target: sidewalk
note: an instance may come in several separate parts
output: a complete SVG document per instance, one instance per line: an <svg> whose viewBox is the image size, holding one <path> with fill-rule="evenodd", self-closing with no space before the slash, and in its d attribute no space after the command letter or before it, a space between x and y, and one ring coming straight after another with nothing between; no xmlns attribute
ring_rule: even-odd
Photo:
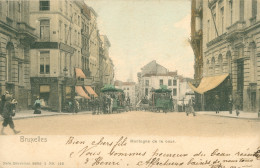
<svg viewBox="0 0 260 168"><path fill-rule="evenodd" d="M15 120L29 118L44 117L49 116L64 115L72 115L73 113L57 112L53 112L41 110L42 113L40 114L33 114L34 111L32 110L25 110L21 111L15 113L17 114L13 117L13 120ZM90 111L81 111L83 112L78 112L78 114L92 114L92 112ZM0 121L4 120L2 119L4 118L0 117Z"/></svg>
<svg viewBox="0 0 260 168"><path fill-rule="evenodd" d="M258 113L254 112L246 112L240 111L240 112L239 116L237 116L235 111L231 112L233 113L231 114L230 115L228 111L220 111L217 115L215 111L199 111L197 112L196 113L196 114L217 116L222 117L236 118L243 119L253 119L260 120L260 118L258 118Z"/></svg>

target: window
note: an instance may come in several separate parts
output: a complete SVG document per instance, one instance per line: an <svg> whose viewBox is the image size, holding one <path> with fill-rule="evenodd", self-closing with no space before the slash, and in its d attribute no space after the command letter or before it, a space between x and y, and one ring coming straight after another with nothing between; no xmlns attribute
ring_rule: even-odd
<svg viewBox="0 0 260 168"><path fill-rule="evenodd" d="M240 21L244 21L244 0L240 0Z"/></svg>
<svg viewBox="0 0 260 168"><path fill-rule="evenodd" d="M65 35L65 42L67 45L68 41L68 37L67 26L65 23L64 27Z"/></svg>
<svg viewBox="0 0 260 168"><path fill-rule="evenodd" d="M212 74L216 73L215 72L215 58L213 56L211 61L212 69Z"/></svg>
<svg viewBox="0 0 260 168"><path fill-rule="evenodd" d="M210 20L208 20L207 27L207 42L209 42L209 41L210 37L209 39L210 35Z"/></svg>
<svg viewBox="0 0 260 168"><path fill-rule="evenodd" d="M50 39L50 21L48 20L41 20L40 23L40 39L44 41L49 41Z"/></svg>
<svg viewBox="0 0 260 168"><path fill-rule="evenodd" d="M223 59L221 53L218 58L219 68L219 73L222 74L223 70Z"/></svg>
<svg viewBox="0 0 260 168"><path fill-rule="evenodd" d="M68 15L68 2L69 1L65 0L65 14Z"/></svg>
<svg viewBox="0 0 260 168"><path fill-rule="evenodd" d="M163 79L160 79L159 84L160 82L160 86L163 85Z"/></svg>
<svg viewBox="0 0 260 168"><path fill-rule="evenodd" d="M148 88L145 88L145 96L148 96Z"/></svg>
<svg viewBox="0 0 260 168"><path fill-rule="evenodd" d="M213 16L213 24L217 24L216 19L216 9L215 6L212 10ZM215 34L214 38L217 37L217 32L216 27L217 27L219 26L215 25L213 30L214 32L214 36Z"/></svg>
<svg viewBox="0 0 260 168"><path fill-rule="evenodd" d="M18 63L18 82L19 84L23 84L23 74L24 76L23 71L23 64L22 63Z"/></svg>
<svg viewBox="0 0 260 168"><path fill-rule="evenodd" d="M250 44L250 60L251 64L250 67L251 71L250 75L251 79L251 82L256 82L257 80L257 66L256 51L256 46L254 42Z"/></svg>
<svg viewBox="0 0 260 168"><path fill-rule="evenodd" d="M145 86L149 86L149 80L145 80Z"/></svg>
<svg viewBox="0 0 260 168"><path fill-rule="evenodd" d="M50 72L50 52L48 51L41 51L40 54L40 74L49 74Z"/></svg>
<svg viewBox="0 0 260 168"><path fill-rule="evenodd" d="M252 0L252 17L256 17L257 13L257 0Z"/></svg>
<svg viewBox="0 0 260 168"><path fill-rule="evenodd" d="M222 26L220 26L221 30L221 34L225 33L224 32L224 7L222 7L221 10L220 14L221 13L220 23L221 21L220 25Z"/></svg>
<svg viewBox="0 0 260 168"><path fill-rule="evenodd" d="M59 21L59 39L62 40L62 23L63 22Z"/></svg>
<svg viewBox="0 0 260 168"><path fill-rule="evenodd" d="M40 0L40 6L39 4L40 8L40 11L45 11L50 10L50 1L48 0Z"/></svg>
<svg viewBox="0 0 260 168"><path fill-rule="evenodd" d="M229 2L230 16L230 25L234 24L233 23L233 1L231 0Z"/></svg>
<svg viewBox="0 0 260 168"><path fill-rule="evenodd" d="M232 69L231 65L232 67L231 62L231 54L229 50L226 55L226 57L228 65L228 73L231 74L232 70Z"/></svg>
<svg viewBox="0 0 260 168"><path fill-rule="evenodd" d="M170 78L168 81L168 86L172 86L172 80Z"/></svg>
<svg viewBox="0 0 260 168"><path fill-rule="evenodd" d="M173 90L173 96L177 96L177 89L175 87Z"/></svg>
<svg viewBox="0 0 260 168"><path fill-rule="evenodd" d="M173 86L177 86L177 80L174 79L173 82Z"/></svg>

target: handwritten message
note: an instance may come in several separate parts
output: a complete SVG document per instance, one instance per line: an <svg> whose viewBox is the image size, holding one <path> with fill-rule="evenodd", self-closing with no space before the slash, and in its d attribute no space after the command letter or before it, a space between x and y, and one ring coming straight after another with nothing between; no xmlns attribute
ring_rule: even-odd
<svg viewBox="0 0 260 168"><path fill-rule="evenodd" d="M255 165L260 163L260 147L253 149L238 149L235 151L228 151L217 148L209 151L201 149L196 152L190 152L193 150L181 150L176 151L174 148L175 140L135 140L122 136L114 141L109 140L104 137L94 140L90 142L75 138L76 137L70 136L65 143L66 146L77 146L76 150L71 151L68 156L70 159L77 158L81 158L83 164L89 167L145 167L149 168L154 167L198 167L223 168L227 167L231 168L246 167L253 167ZM167 144L168 148L160 149L160 144ZM152 144L153 144L149 150L143 146L146 144ZM138 144L143 144L139 148L134 146Z"/></svg>
<svg viewBox="0 0 260 168"><path fill-rule="evenodd" d="M118 168L169 168L173 167L186 168L260 168L260 142L259 137L169 137L147 136L113 136L109 135L73 136L57 136L25 135L19 136L0 136L0 143L1 147L0 154L0 168L92 168L109 168L113 167Z"/></svg>

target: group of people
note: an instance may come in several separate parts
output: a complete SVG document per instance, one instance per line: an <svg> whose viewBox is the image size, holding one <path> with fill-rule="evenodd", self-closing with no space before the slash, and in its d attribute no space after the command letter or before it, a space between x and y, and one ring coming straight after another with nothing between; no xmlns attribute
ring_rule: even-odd
<svg viewBox="0 0 260 168"><path fill-rule="evenodd" d="M241 108L242 102L241 95L240 97L239 93L237 93L234 98L234 100L232 96L233 95L229 95L228 100L228 109L230 114L232 114L233 109L233 105L235 108L236 114L238 117L240 113L239 111ZM217 115L220 111L221 105L219 96L217 95L215 95L214 106L216 113Z"/></svg>
<svg viewBox="0 0 260 168"><path fill-rule="evenodd" d="M1 133L2 135L6 134L4 132L5 127L7 127L9 125L12 130L13 130L14 134L17 134L21 132L15 129L15 126L12 117L15 116L16 108L18 102L15 100L14 96L7 91L1 96L1 103L0 112L1 114L4 119L2 125Z"/></svg>

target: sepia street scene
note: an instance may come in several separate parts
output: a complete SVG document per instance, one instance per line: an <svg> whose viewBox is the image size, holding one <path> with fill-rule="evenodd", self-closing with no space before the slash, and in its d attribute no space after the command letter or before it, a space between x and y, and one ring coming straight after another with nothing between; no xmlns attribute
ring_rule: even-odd
<svg viewBox="0 0 260 168"><path fill-rule="evenodd" d="M1 135L142 135L165 136L259 136L260 124L260 0L175 0L167 1L153 0L149 1L141 0L105 0L0 0L0 92L1 96L0 107Z"/></svg>

